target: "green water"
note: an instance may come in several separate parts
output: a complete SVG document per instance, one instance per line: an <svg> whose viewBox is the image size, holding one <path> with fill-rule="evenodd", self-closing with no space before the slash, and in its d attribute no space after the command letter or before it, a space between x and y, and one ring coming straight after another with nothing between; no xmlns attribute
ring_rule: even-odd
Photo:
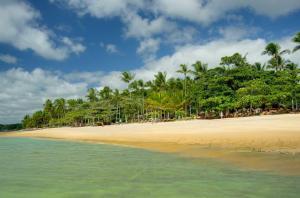
<svg viewBox="0 0 300 198"><path fill-rule="evenodd" d="M242 171L220 162L203 159L195 160L183 158L174 155L151 152L137 149L114 146L60 141L42 140L22 138L0 138L0 198L21 197L129 197L156 197L207 197L211 198L226 197L300 197L300 177L284 176L252 171Z"/></svg>

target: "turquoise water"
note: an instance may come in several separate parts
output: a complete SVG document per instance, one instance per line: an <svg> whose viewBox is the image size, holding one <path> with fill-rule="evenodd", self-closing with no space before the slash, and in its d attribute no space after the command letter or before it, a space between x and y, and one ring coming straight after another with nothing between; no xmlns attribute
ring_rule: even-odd
<svg viewBox="0 0 300 198"><path fill-rule="evenodd" d="M18 138L0 138L0 197L6 198L15 197L128 197L199 197L273 197L300 197L300 177L274 175L262 172L246 171L239 170L226 164L215 161L203 159L192 160L174 155L153 152L137 149L114 146L72 142Z"/></svg>

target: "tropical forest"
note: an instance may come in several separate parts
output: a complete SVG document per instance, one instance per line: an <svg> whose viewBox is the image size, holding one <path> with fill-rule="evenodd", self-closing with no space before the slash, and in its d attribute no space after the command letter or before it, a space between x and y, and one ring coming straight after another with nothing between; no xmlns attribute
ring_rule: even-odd
<svg viewBox="0 0 300 198"><path fill-rule="evenodd" d="M91 87L87 92L86 98L69 99L59 98L45 101L43 109L25 117L22 122L23 128L34 128L68 126L98 126L122 123L168 121L184 119L209 119L238 117L265 114L297 112L300 108L300 81L298 65L286 58L288 54L300 52L300 31L292 38L296 46L292 49L282 49L278 43L269 43L262 51L262 55L269 57L269 61L265 63L256 62L251 65L247 60L247 55L236 53L228 56L222 57L218 66L208 65L200 60L191 65L182 64L178 66L178 78L170 77L163 71L157 73L151 81L145 82L133 73L124 71L120 77L128 85L126 89L121 90L104 87L100 90Z"/></svg>

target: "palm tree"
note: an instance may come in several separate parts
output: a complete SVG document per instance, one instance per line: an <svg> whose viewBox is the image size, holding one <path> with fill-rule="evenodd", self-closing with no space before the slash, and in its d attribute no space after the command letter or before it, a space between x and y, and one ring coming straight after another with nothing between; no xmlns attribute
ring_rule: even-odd
<svg viewBox="0 0 300 198"><path fill-rule="evenodd" d="M281 47L278 44L274 43L269 43L265 48L265 49L262 53L263 55L268 54L266 55L272 56L271 60L269 61L271 65L271 67L274 67L275 69L275 71L281 70L284 66L283 64L284 64L283 58L281 57L282 55L290 53L290 50L287 49L280 51Z"/></svg>
<svg viewBox="0 0 300 198"><path fill-rule="evenodd" d="M112 90L107 86L105 86L99 93L101 99L104 100L109 100L111 97Z"/></svg>
<svg viewBox="0 0 300 198"><path fill-rule="evenodd" d="M298 32L293 39L293 42L297 43L298 45L294 47L293 52L295 52L300 49L300 32Z"/></svg>
<svg viewBox="0 0 300 198"><path fill-rule="evenodd" d="M184 97L186 96L187 86L187 82L186 84L188 74L191 73L191 70L189 70L186 64L181 64L180 66L180 70L177 70L177 72L183 74L184 76Z"/></svg>
<svg viewBox="0 0 300 198"><path fill-rule="evenodd" d="M88 93L86 97L88 98L88 101L93 102L97 101L97 95L96 97L97 92L96 89L92 88L90 88L89 90L88 88Z"/></svg>
<svg viewBox="0 0 300 198"><path fill-rule="evenodd" d="M121 120L121 107L120 103L122 103L122 98L120 93L118 89L115 89L113 93L112 100L112 101L116 106L115 122L120 122Z"/></svg>
<svg viewBox="0 0 300 198"><path fill-rule="evenodd" d="M183 93L184 93L183 95L185 101L187 94L187 81L188 73L191 73L191 70L189 70L186 64L181 64L180 66L180 70L176 71L179 73L183 74L184 76L184 88ZM187 106L185 103L185 108L187 112Z"/></svg>
<svg viewBox="0 0 300 198"><path fill-rule="evenodd" d="M154 76L155 78L153 84L154 88L158 90L158 91L162 91L166 89L167 82L166 77L167 73L166 75L166 72L159 72Z"/></svg>
<svg viewBox="0 0 300 198"><path fill-rule="evenodd" d="M261 63L257 62L255 62L253 66L253 68L257 70L258 71L264 71L265 69L265 64L262 65Z"/></svg>
<svg viewBox="0 0 300 198"><path fill-rule="evenodd" d="M134 78L136 76L130 72L126 71L124 72L122 72L122 74L121 78L123 82L127 83L128 87L129 85ZM129 89L130 99L131 97L131 93Z"/></svg>
<svg viewBox="0 0 300 198"><path fill-rule="evenodd" d="M192 68L193 66L194 70L190 72L194 75L194 78L195 80L199 80L203 74L207 72L208 68L208 64L204 63L200 62L202 61L198 61L192 65Z"/></svg>
<svg viewBox="0 0 300 198"><path fill-rule="evenodd" d="M58 98L60 99L56 99L54 102L54 108L57 118L62 118L64 116L66 109L66 102L64 98Z"/></svg>
<svg viewBox="0 0 300 198"><path fill-rule="evenodd" d="M135 75L130 72L126 71L124 72L122 72L122 74L121 78L124 82L128 84L134 79Z"/></svg>
<svg viewBox="0 0 300 198"><path fill-rule="evenodd" d="M140 92L142 96L142 114L144 120L145 108L145 86L146 86L143 80L139 79L141 80L138 80L138 84L140 91Z"/></svg>
<svg viewBox="0 0 300 198"><path fill-rule="evenodd" d="M52 118L53 114L53 105L51 100L49 99L47 99L44 105L44 113L51 118Z"/></svg>
<svg viewBox="0 0 300 198"><path fill-rule="evenodd" d="M159 72L154 76L155 78L152 84L152 85L154 92L153 91L152 96L153 94L157 96L158 96L157 100L161 102L157 103L157 109L161 110L160 118L161 116L162 118L162 102L161 104L162 99L167 87L167 81L166 76L167 76L166 72Z"/></svg>

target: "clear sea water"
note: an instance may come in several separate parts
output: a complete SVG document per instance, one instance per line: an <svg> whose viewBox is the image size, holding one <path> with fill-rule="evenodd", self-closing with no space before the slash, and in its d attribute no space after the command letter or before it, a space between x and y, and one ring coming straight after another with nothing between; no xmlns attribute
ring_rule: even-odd
<svg viewBox="0 0 300 198"><path fill-rule="evenodd" d="M185 158L174 155L147 151L138 149L107 145L74 142L19 138L0 138L0 198L28 197L32 198L37 197L41 198L48 197L127 197L132 198L137 197L141 198L148 197L162 198L173 197L206 197L210 198L227 197L236 197L240 198L253 197L287 198L291 197L300 198L300 176L286 176L256 171L249 171L241 170L228 164L213 160L205 159L193 159Z"/></svg>

